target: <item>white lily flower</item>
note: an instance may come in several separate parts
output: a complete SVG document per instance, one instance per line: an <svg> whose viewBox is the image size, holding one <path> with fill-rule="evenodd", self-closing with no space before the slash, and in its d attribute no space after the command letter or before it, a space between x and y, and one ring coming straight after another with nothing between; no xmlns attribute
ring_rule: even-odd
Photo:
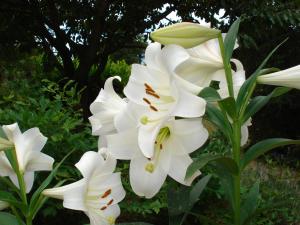
<svg viewBox="0 0 300 225"><path fill-rule="evenodd" d="M80 160L75 166L79 169L84 178L71 184L56 188L43 190L43 195L63 200L63 206L70 209L83 211L89 217L91 225L110 225L115 223L115 219L120 215L120 209L117 203L121 201L125 196L125 192L122 186L120 175L120 173L113 173L116 166L116 160L109 156L104 160L100 153L89 151L84 154Z"/></svg>
<svg viewBox="0 0 300 225"><path fill-rule="evenodd" d="M17 123L10 125L6 125L2 126L3 130L7 137L10 142L14 144L15 152L16 150L17 161L19 168L21 174L23 174L26 187L26 192L29 193L33 185L34 179L34 171L48 171L52 170L52 166L54 162L53 158L41 152L42 149L46 143L47 139L45 136L43 136L38 128L32 128L22 133L21 132ZM0 176L9 176L12 182L18 187L19 187L17 176L14 171L4 153L0 151Z"/></svg>
<svg viewBox="0 0 300 225"><path fill-rule="evenodd" d="M1 210L5 209L9 207L9 204L6 202L0 201L0 210Z"/></svg>
<svg viewBox="0 0 300 225"><path fill-rule="evenodd" d="M160 129L162 123L163 123L170 118L176 116L188 118L201 117L205 112L206 103L205 100L183 89L178 87L172 78L172 72L176 66L186 59L183 57L173 57L174 53L161 48L160 43L152 43L146 48L145 59L147 66L133 64L131 75L127 86L124 88L124 92L128 99L138 105L145 109L138 119L140 123L138 137L139 141L139 145L142 150L144 155L149 158L153 156L154 150L154 141Z"/></svg>
<svg viewBox="0 0 300 225"><path fill-rule="evenodd" d="M137 138L137 129L135 128L125 130L125 131L110 135L107 136L107 142L109 151L112 156L118 159L131 160L130 165L130 181L133 191L140 196L145 196L147 199L153 197L160 189L168 175L178 182L179 182L185 185L190 185L194 178L198 176L200 172L195 173L193 177L187 180L185 180L186 171L192 160L189 155L192 152L196 150L204 144L208 137L208 131L203 127L201 118L194 118L192 119L187 119L173 120L168 122L163 125L155 139L155 150L153 156L150 158L145 157L138 145Z"/></svg>
<svg viewBox="0 0 300 225"><path fill-rule="evenodd" d="M92 135L104 135L115 131L115 120L117 120L119 115L121 115L122 110L126 107L126 101L120 97L118 95L114 90L113 85L113 80L116 79L121 80L121 78L117 76L111 77L106 80L104 87L104 89L101 89L99 94L95 100L90 106L90 110L93 115L89 119L92 126Z"/></svg>
<svg viewBox="0 0 300 225"><path fill-rule="evenodd" d="M300 89L300 65L297 65L297 66L284 70L273 73L268 74L259 76L257 79L257 82L263 84L271 85L282 86L293 88Z"/></svg>
<svg viewBox="0 0 300 225"><path fill-rule="evenodd" d="M212 81L218 81L220 86L219 93L223 99L229 96L227 88L227 82L222 58L220 50L218 41L217 39L213 39L193 48L185 49L181 47L176 45L172 45L166 46L166 50L178 55L172 57L181 57L184 55L185 60L184 60L174 68L175 75L174 76L179 85L180 85L192 93L197 94L204 88L209 86ZM236 59L231 60L235 65L237 70L232 70L232 76L235 95L237 95L240 88L245 81L246 80L245 73L243 66L240 61Z"/></svg>

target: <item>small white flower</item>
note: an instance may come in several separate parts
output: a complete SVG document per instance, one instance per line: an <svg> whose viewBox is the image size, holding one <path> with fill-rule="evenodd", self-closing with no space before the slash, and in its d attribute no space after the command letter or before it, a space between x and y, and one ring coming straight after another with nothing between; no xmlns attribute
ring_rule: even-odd
<svg viewBox="0 0 300 225"><path fill-rule="evenodd" d="M89 119L91 123L92 127L92 135L103 135L108 134L114 132L116 128L115 126L115 122L121 114L123 109L126 107L126 101L120 97L118 95L114 90L112 81L115 79L121 80L121 78L117 76L111 77L106 80L104 87L104 89L101 89L99 94L95 100L90 106L90 110L93 115Z"/></svg>
<svg viewBox="0 0 300 225"><path fill-rule="evenodd" d="M170 121L162 125L162 127L159 131L154 141L155 149L154 153L152 157L145 157L138 145L137 138L137 128L128 129L119 133L107 136L107 142L109 151L112 156L118 159L131 160L130 165L130 181L132 188L136 194L150 198L154 196L160 189L168 175L177 181L185 185L190 185L194 178L200 174L198 171L191 179L185 180L185 174L188 167L192 162L192 160L189 155L192 152L196 150L204 144L209 136L207 130L203 127L201 119L194 119L183 119Z"/></svg>
<svg viewBox="0 0 300 225"><path fill-rule="evenodd" d="M10 142L14 144L14 146L16 153L18 166L20 171L23 175L26 186L26 192L29 193L33 185L34 179L34 171L51 171L54 160L53 158L41 152L42 149L46 143L47 139L45 136L43 136L38 128L32 128L22 133L21 132L17 123L15 123L11 125L6 125L2 126L3 130L7 137ZM19 185L17 177L8 160L3 152L0 152L0 176L9 176L13 183L19 188Z"/></svg>
<svg viewBox="0 0 300 225"><path fill-rule="evenodd" d="M43 191L43 195L63 200L63 206L70 209L84 211L87 216L89 217L91 225L110 225L115 223L115 219L120 215L120 209L117 203L121 201L125 196L125 192L122 186L120 175L120 173L113 173L116 166L116 160L108 155L105 160L99 153L90 151L84 154L80 160L75 166L79 169L84 178L74 183L57 188L47 189Z"/></svg>
<svg viewBox="0 0 300 225"><path fill-rule="evenodd" d="M0 201L0 210L2 210L10 206L9 205L7 202L6 202Z"/></svg>
<svg viewBox="0 0 300 225"><path fill-rule="evenodd" d="M300 65L293 67L288 69L273 73L272 73L265 75L259 76L257 80L258 83L270 85L283 86L293 88L300 89Z"/></svg>
<svg viewBox="0 0 300 225"><path fill-rule="evenodd" d="M179 88L173 80L172 72L176 66L186 59L182 57L173 58L174 54L172 52L161 49L161 45L158 43L152 43L146 48L145 59L147 66L133 64L131 75L127 85L124 89L124 92L128 99L140 107L144 108L144 112L139 115L138 121L140 122L138 135L139 145L143 153L147 157L152 157L154 150L154 140L158 133L162 124L167 120L176 116L188 118L193 118L202 116L205 112L206 103L205 100L181 88ZM143 110L139 109L138 111L142 112Z"/></svg>

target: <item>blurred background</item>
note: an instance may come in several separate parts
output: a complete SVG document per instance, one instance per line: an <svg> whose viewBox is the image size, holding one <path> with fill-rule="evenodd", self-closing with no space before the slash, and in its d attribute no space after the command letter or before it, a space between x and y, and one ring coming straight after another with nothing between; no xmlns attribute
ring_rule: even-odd
<svg viewBox="0 0 300 225"><path fill-rule="evenodd" d="M70 150L76 148L78 154L71 157L56 177L56 180L79 178L80 174L72 166L83 152L90 150L97 150L97 138L91 135L91 129L87 119L90 115L89 105L96 97L108 77L117 75L122 77L122 82L115 83L116 90L121 94L130 74L130 64L142 62L145 48L149 42L149 34L152 30L180 21L197 22L201 21L210 22L212 26L226 32L237 17L242 18L239 36L239 48L234 52L234 57L242 61L248 77L275 46L288 37L288 41L275 53L267 66L283 69L298 65L300 61L300 0L172 0L168 1L154 0L0 0L0 124L9 124L17 121L23 130L36 126L40 128L42 133L49 138L44 151L58 161ZM276 225L300 224L299 188L300 184L300 147L291 146L287 148L277 150L262 158L249 168L247 179L243 182L246 188L248 183L259 178L263 180L261 205L267 208L268 204L264 199L279 200L283 202L280 206L272 207L258 215L256 224ZM300 138L300 91L294 90L284 96L273 99L271 103L253 118L249 144L268 137ZM158 225L166 224L167 204L167 193L169 188L179 188L170 179L160 194L153 199L147 200L138 198L131 192L128 180L128 163L122 162L117 169L124 173L123 182L128 192L127 196L121 206L123 211L120 221L149 221ZM187 224L224 224L228 217L226 213L227 205L219 199L223 194L219 187L217 180L213 180L203 198L194 210L201 213L205 217L190 216ZM50 201L43 209L35 224L83 224L87 221L81 213L63 210L59 201ZM207 144L202 151L226 151L228 146L222 135L216 132L212 138L213 142ZM256 94L260 95L269 93L273 87L259 87ZM46 174L40 174L37 183L41 181ZM206 203L216 202L208 207Z"/></svg>

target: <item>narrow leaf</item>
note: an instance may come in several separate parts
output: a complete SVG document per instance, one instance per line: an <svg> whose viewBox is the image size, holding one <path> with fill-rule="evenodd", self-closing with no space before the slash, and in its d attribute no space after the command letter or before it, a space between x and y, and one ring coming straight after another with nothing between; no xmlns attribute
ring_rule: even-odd
<svg viewBox="0 0 300 225"><path fill-rule="evenodd" d="M230 122L228 120L219 109L212 105L213 104L208 103L206 107L206 113L209 121L216 125L224 134L225 135L229 138L231 133L232 129Z"/></svg>
<svg viewBox="0 0 300 225"><path fill-rule="evenodd" d="M200 94L199 92L198 96L203 98L208 102L215 102L220 100L221 98L219 94L216 89L215 89L211 87L207 87L200 91Z"/></svg>
<svg viewBox="0 0 300 225"><path fill-rule="evenodd" d="M225 61L227 64L231 62L230 61L234 48L235 45L238 32L241 19L240 21L239 17L231 26L227 34L226 35L224 42L225 50Z"/></svg>
<svg viewBox="0 0 300 225"><path fill-rule="evenodd" d="M198 201L200 196L207 185L211 177L211 175L207 175L198 181L193 187L190 193L190 203L189 201L190 208L192 208L194 204Z"/></svg>
<svg viewBox="0 0 300 225"><path fill-rule="evenodd" d="M247 221L251 221L249 219L255 212L258 206L259 196L259 182L256 182L247 194L244 202L242 205L241 212L241 224L244 225L245 225Z"/></svg>
<svg viewBox="0 0 300 225"><path fill-rule="evenodd" d="M241 161L241 169L245 168L250 162L258 157L271 150L275 148L293 144L300 144L300 140L296 140L280 138L270 138L272 139L267 139L257 143L249 148L243 157Z"/></svg>
<svg viewBox="0 0 300 225"><path fill-rule="evenodd" d="M239 170L238 167L235 162L231 158L221 155L212 155L208 154L200 157L195 160L191 164L188 168L186 174L186 178L188 178L192 176L196 171L201 169L206 165L209 163L213 162L222 166L225 171L226 172L227 172L234 175L238 174Z"/></svg>
<svg viewBox="0 0 300 225"><path fill-rule="evenodd" d="M237 110L235 101L233 97L229 97L227 98L226 98L218 102L219 106L226 111L226 112L230 117L231 118L236 118L237 114Z"/></svg>
<svg viewBox="0 0 300 225"><path fill-rule="evenodd" d="M244 104L248 104L247 99L251 98L248 96L253 90L256 84L257 77L259 76L261 71L271 57L278 48L288 40L286 39L282 42L272 50L260 65L256 70L244 83L240 89L238 95L236 102L237 102L237 107L240 109Z"/></svg>
<svg viewBox="0 0 300 225"><path fill-rule="evenodd" d="M62 164L75 150L74 150L70 152L56 165L56 166L49 175L43 182L40 186L34 193L32 196L29 207L31 213L33 209L34 209L36 204L38 200L40 195L44 189L48 186L53 179L57 172L59 168Z"/></svg>
<svg viewBox="0 0 300 225"><path fill-rule="evenodd" d="M284 94L291 90L291 88L283 87L276 87L269 95L265 96L258 96L252 99L246 109L245 112L242 122L243 123L244 123L252 116L265 106L271 99L272 98L274 98Z"/></svg>
<svg viewBox="0 0 300 225"><path fill-rule="evenodd" d="M5 202L9 203L9 204L21 209L24 210L26 206L12 195L11 193L3 191L0 191L0 200Z"/></svg>

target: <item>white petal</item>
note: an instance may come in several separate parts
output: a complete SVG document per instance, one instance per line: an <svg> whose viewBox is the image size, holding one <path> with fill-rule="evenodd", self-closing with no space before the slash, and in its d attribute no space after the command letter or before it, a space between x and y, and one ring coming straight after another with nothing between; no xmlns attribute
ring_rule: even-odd
<svg viewBox="0 0 300 225"><path fill-rule="evenodd" d="M162 50L161 48L161 44L156 42L157 43L150 43L146 49L145 54L145 63L150 67L156 67L161 63L160 60L160 54Z"/></svg>
<svg viewBox="0 0 300 225"><path fill-rule="evenodd" d="M195 173L192 177L187 180L185 180L185 177L188 166L193 162L191 158L187 155L173 155L172 158L170 168L168 174L170 176L175 180L180 183L184 185L190 185L195 178L200 175L200 172L199 171Z"/></svg>
<svg viewBox="0 0 300 225"><path fill-rule="evenodd" d="M0 210L2 210L9 207L9 204L6 202L0 201Z"/></svg>
<svg viewBox="0 0 300 225"><path fill-rule="evenodd" d="M154 150L155 141L159 132L161 127L161 123L153 126L142 126L139 128L138 137L138 144L140 149L144 155L145 157L150 158L153 156Z"/></svg>
<svg viewBox="0 0 300 225"><path fill-rule="evenodd" d="M24 178L26 193L29 193L31 191L34 181L34 172L25 172L24 174ZM14 174L13 174L9 175L9 177L10 179L16 187L19 188L19 184L17 176Z"/></svg>
<svg viewBox="0 0 300 225"><path fill-rule="evenodd" d="M300 65L298 65L285 70L283 70L278 72L272 73L265 75L259 76L257 80L259 82L258 83L270 85L284 86L292 88L300 89Z"/></svg>
<svg viewBox="0 0 300 225"><path fill-rule="evenodd" d="M112 205L103 210L89 210L88 212L88 216L90 219L90 221L91 225L110 225L115 223L111 223L120 215L120 209L118 205Z"/></svg>
<svg viewBox="0 0 300 225"><path fill-rule="evenodd" d="M185 152L186 153L190 153L196 150L202 146L207 140L208 136L208 132L206 128L203 126L201 118L197 118L193 119L184 119L176 120L172 122L170 127L172 136L183 145Z"/></svg>
<svg viewBox="0 0 300 225"><path fill-rule="evenodd" d="M4 125L2 126L3 130L7 137L10 141L14 142L20 138L21 132L17 123L13 123L15 124L8 125Z"/></svg>
<svg viewBox="0 0 300 225"><path fill-rule="evenodd" d="M112 156L118 159L128 160L133 158L134 154L138 151L139 151L138 146L137 135L137 130L138 129L135 128L127 130L116 134L106 136L108 150Z"/></svg>
<svg viewBox="0 0 300 225"><path fill-rule="evenodd" d="M251 126L252 125L251 121L253 120L251 118L248 120L242 125L241 130L241 146L245 145L248 142L249 136L248 126Z"/></svg>
<svg viewBox="0 0 300 225"><path fill-rule="evenodd" d="M26 169L26 171L51 171L53 166L54 160L53 158L43 153L37 152L29 152L26 157L28 157L28 163Z"/></svg>
<svg viewBox="0 0 300 225"><path fill-rule="evenodd" d="M205 112L206 105L206 101L205 100L186 91L182 89L179 89L178 92L178 98L177 103L172 113L173 116L186 117L198 117L202 116Z"/></svg>
<svg viewBox="0 0 300 225"><path fill-rule="evenodd" d="M168 45L162 49L162 61L163 63L166 67L168 72L172 73L179 64L180 64L189 58L189 55L187 51L182 47L178 45Z"/></svg>
<svg viewBox="0 0 300 225"><path fill-rule="evenodd" d="M85 202L85 196L87 188L87 179L82 179L78 181L61 187L49 189L47 189L43 191L43 195L50 197L64 200L63 205L66 208L77 210L86 211Z"/></svg>
<svg viewBox="0 0 300 225"><path fill-rule="evenodd" d="M84 153L79 162L74 165L77 167L77 168L85 178L90 178L93 174L97 168L102 168L104 164L104 160L102 156L96 152L91 151L87 151L89 152Z"/></svg>
<svg viewBox="0 0 300 225"><path fill-rule="evenodd" d="M157 165L152 173L148 172L145 168L149 161L146 157L142 156L139 156L139 157L132 159L130 165L130 183L133 190L136 194L140 196L144 196L147 198L151 198L158 193L165 180L167 176L167 175L164 170L159 166L161 165Z"/></svg>
<svg viewBox="0 0 300 225"><path fill-rule="evenodd" d="M113 132L115 129L113 121L115 114L108 111L102 111L100 112L95 114L88 118L92 126L92 135L104 135Z"/></svg>
<svg viewBox="0 0 300 225"><path fill-rule="evenodd" d="M40 132L39 128L31 128L23 133L23 141L25 142L21 143L30 151L35 151L40 152L46 143L47 141L47 137L46 137Z"/></svg>
<svg viewBox="0 0 300 225"><path fill-rule="evenodd" d="M29 193L31 190L33 186L34 180L34 172L25 172L24 174L24 178L26 189L26 193Z"/></svg>
<svg viewBox="0 0 300 225"><path fill-rule="evenodd" d="M9 176L13 174L14 174L14 172L4 152L0 152L0 176Z"/></svg>

